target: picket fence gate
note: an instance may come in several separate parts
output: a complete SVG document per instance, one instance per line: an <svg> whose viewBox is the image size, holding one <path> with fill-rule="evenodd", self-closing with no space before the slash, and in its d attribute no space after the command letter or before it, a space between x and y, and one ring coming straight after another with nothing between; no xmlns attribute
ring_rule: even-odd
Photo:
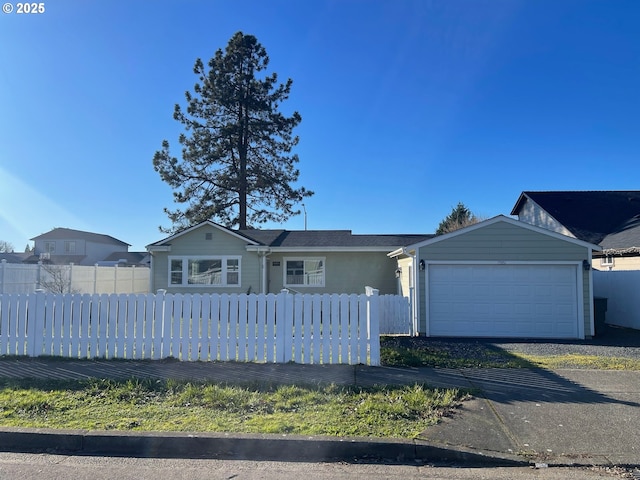
<svg viewBox="0 0 640 480"><path fill-rule="evenodd" d="M276 294L115 294L108 295L35 293L31 294L0 294L0 355L49 356L83 359L161 359L171 357L184 361L296 362L309 364L330 363L380 365L379 324L380 296L374 291L364 295Z"/></svg>

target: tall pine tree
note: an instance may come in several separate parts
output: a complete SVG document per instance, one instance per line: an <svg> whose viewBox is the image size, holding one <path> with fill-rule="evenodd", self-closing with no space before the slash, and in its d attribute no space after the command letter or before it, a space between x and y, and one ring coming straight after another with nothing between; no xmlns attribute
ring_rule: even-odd
<svg viewBox="0 0 640 480"><path fill-rule="evenodd" d="M200 59L195 61L194 72L199 78L192 91L185 93L187 104L186 110L176 103L173 117L187 130L178 137L182 148L182 161L171 155L168 140L163 141L161 150L156 152L153 161L154 168L173 189L174 201L185 207L174 210L164 209L173 225L160 230L170 233L208 219L213 219L229 227L245 228L269 221L281 222L300 213L294 206L314 193L302 187L293 187L299 177L298 156L292 152L298 141L292 130L302 121L298 111L287 117L279 112L279 107L289 96L292 80L278 85L276 73L265 75L269 60L265 49L255 37L238 32L230 40L224 52L220 48L208 63L208 71Z"/></svg>

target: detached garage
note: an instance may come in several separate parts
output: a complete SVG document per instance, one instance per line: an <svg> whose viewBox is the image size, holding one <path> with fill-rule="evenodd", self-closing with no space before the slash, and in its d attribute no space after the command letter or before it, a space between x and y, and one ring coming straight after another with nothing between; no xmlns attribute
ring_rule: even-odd
<svg viewBox="0 0 640 480"><path fill-rule="evenodd" d="M429 336L538 338L583 338L594 335L592 297L591 253L601 247L503 216L499 216L484 222L444 235L433 238L392 253L405 266L409 258L416 265L408 271L414 272L417 300L414 312L419 333Z"/></svg>

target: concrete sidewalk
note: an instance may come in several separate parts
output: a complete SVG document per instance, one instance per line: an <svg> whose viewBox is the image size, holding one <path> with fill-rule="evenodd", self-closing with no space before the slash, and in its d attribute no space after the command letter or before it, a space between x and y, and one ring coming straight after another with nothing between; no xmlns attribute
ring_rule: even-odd
<svg viewBox="0 0 640 480"><path fill-rule="evenodd" d="M0 363L0 378L50 378L65 379L108 378L115 379L140 378L194 380L236 383L371 385L424 383L434 387L475 388L478 393L474 399L464 402L459 411L413 440L391 440L273 435L186 434L0 429L0 450L26 451L47 450L109 455L271 459L316 461L366 459L512 465L530 462L542 462L552 465L640 465L640 372L577 370L479 369L407 369L362 366L232 363L104 361L70 361L54 359L2 359Z"/></svg>

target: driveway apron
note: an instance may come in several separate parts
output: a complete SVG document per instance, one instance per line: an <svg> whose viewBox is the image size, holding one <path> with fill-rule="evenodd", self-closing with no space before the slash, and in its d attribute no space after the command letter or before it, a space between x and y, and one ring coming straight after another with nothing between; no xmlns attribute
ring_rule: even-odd
<svg viewBox="0 0 640 480"><path fill-rule="evenodd" d="M462 371L472 386L481 390L477 399L465 403L455 416L428 430L420 437L430 441L484 450L508 452L528 455L533 458L558 463L639 464L640 455L640 372L623 371L499 369L466 369Z"/></svg>

